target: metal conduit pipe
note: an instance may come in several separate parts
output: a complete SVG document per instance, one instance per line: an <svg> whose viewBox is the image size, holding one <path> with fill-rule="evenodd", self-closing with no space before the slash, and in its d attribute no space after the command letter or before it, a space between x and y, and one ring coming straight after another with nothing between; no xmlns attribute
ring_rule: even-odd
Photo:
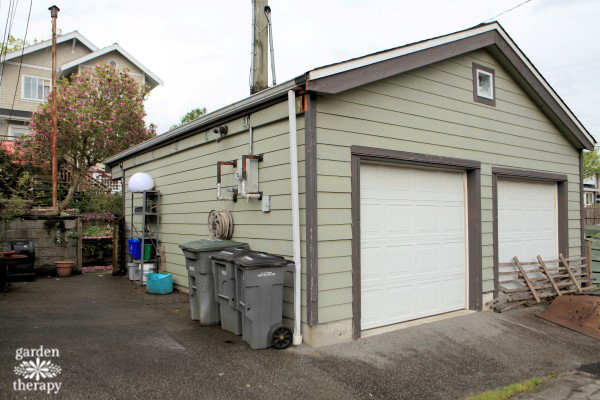
<svg viewBox="0 0 600 400"><path fill-rule="evenodd" d="M298 345L302 343L301 322L301 259L300 236L299 208L298 171L297 148L296 109L295 94L295 90L288 90L288 97L289 128L290 148L291 187L292 209L293 250L293 256L295 265L294 282L294 323L293 344Z"/></svg>

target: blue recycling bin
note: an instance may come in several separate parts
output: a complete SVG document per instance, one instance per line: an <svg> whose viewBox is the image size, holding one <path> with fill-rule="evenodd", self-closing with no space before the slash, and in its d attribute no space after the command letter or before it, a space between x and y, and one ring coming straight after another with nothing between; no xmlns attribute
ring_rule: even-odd
<svg viewBox="0 0 600 400"><path fill-rule="evenodd" d="M172 274L168 274L150 273L148 275L146 289L147 293L154 294L168 294L173 292L173 285Z"/></svg>
<svg viewBox="0 0 600 400"><path fill-rule="evenodd" d="M136 238L128 240L128 245L130 256L134 259L141 259L141 243L140 239Z"/></svg>

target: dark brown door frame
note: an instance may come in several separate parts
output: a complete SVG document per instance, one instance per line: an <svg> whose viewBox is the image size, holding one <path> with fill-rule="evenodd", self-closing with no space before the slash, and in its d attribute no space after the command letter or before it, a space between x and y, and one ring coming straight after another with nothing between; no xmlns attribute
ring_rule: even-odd
<svg viewBox="0 0 600 400"><path fill-rule="evenodd" d="M469 290L468 308L472 310L482 310L482 252L481 229L481 163L476 161L382 149L357 146L352 146L351 150L352 200L352 251L353 331L353 338L358 339L361 335L361 281L360 250L361 246L360 229L360 168L361 162L370 161L389 163L394 165L430 167L445 170L466 171L467 175L468 256L469 270L468 274Z"/></svg>
<svg viewBox="0 0 600 400"><path fill-rule="evenodd" d="M544 182L553 182L557 183L558 226L558 244L559 252L568 257L568 179L566 175L549 173L537 171L492 167L492 192L493 214L493 247L494 297L498 296L498 282L499 276L498 272L499 252L498 247L499 243L498 234L498 195L497 182L498 178Z"/></svg>

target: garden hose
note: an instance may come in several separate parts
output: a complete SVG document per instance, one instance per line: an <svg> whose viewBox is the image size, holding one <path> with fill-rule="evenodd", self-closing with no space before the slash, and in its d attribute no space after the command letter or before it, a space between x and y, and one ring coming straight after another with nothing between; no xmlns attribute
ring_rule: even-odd
<svg viewBox="0 0 600 400"><path fill-rule="evenodd" d="M219 211L211 210L208 216L208 225L210 237L214 239L224 239L229 240L233 235L233 219L231 214L226 210Z"/></svg>

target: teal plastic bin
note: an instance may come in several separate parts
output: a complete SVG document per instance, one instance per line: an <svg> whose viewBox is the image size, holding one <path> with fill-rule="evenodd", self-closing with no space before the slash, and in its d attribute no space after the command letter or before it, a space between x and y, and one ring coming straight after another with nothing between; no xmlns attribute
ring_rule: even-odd
<svg viewBox="0 0 600 400"><path fill-rule="evenodd" d="M146 291L151 294L168 294L173 292L173 283L172 274L166 274L150 273L147 278Z"/></svg>

